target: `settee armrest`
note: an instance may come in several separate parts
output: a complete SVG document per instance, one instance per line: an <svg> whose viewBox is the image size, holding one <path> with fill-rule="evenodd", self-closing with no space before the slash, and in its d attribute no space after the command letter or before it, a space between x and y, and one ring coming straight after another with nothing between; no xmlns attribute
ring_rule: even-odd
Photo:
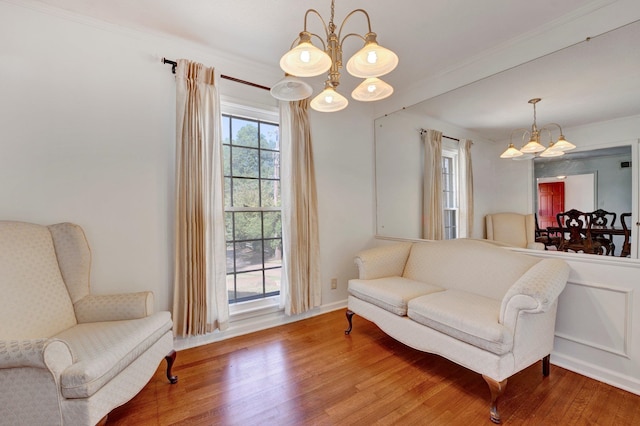
<svg viewBox="0 0 640 426"><path fill-rule="evenodd" d="M78 323L139 319L153 314L154 310L154 303L153 292L144 292L105 295L90 295L86 296L74 304L75 313Z"/></svg>
<svg viewBox="0 0 640 426"><path fill-rule="evenodd" d="M529 243L528 243L526 248L528 249L537 250L545 250L545 246L543 243L535 242L531 242Z"/></svg>
<svg viewBox="0 0 640 426"><path fill-rule="evenodd" d="M48 369L57 377L61 374L61 372L73 363L73 355L68 345L63 341L56 339L51 339L43 338L41 339L15 340L0 340L0 369L17 368L24 368L26 367Z"/></svg>
<svg viewBox="0 0 640 426"><path fill-rule="evenodd" d="M355 258L355 262L359 270L359 279L373 279L394 276L402 276L411 248L412 243L396 243L365 250L358 253Z"/></svg>
<svg viewBox="0 0 640 426"><path fill-rule="evenodd" d="M511 286L503 298L501 305L500 318L501 323L515 329L515 324L519 311L525 310L530 313L545 312L551 308L563 290L569 276L570 268L565 261L558 259L544 259L534 265Z"/></svg>

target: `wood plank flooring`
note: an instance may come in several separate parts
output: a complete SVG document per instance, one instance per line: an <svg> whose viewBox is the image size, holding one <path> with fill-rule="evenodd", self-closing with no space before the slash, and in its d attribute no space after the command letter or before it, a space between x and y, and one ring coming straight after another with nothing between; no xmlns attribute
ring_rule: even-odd
<svg viewBox="0 0 640 426"><path fill-rule="evenodd" d="M373 324L356 315L352 334L346 337L343 331L347 325L343 309L298 322L227 340L178 352L174 373L180 377L177 385L170 385L166 379L164 362L144 389L133 400L109 414L107 425L393 425L489 425L489 389L481 376L438 356L419 352L401 344L386 335ZM543 379L541 361L509 379L505 394L498 403L504 425L640 425L640 397L552 365L550 376Z"/></svg>

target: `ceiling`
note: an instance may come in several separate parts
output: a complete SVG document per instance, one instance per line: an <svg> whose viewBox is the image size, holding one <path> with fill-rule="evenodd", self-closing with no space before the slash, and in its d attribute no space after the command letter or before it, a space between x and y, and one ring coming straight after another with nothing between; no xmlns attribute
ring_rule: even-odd
<svg viewBox="0 0 640 426"><path fill-rule="evenodd" d="M335 0L335 22L338 28L349 11L363 7L370 15L372 30L378 34L378 43L397 52L400 59L399 67L383 78L395 88L395 97L406 95L418 81L428 81L469 64L480 58L489 57L506 46L538 39L546 46L566 45L564 40L581 40L592 31L603 32L606 24L616 26L640 17L637 0L486 0L479 2L464 0L405 0L398 2L383 0ZM331 0L109 0L31 0L40 3L130 28L166 34L199 43L215 50L277 69L280 57L286 52L302 29L305 10L315 8L328 23ZM531 118L526 90L507 88L496 82L492 96L482 96L476 93L471 101L465 94L468 109L450 107L435 111L449 121L483 131L481 122L491 119L491 123L508 121L509 111L520 110ZM603 90L589 97L573 95L574 99L566 100L565 105L596 103L610 105L621 102L607 98L607 91ZM553 70L540 77L539 85L556 90L559 86L559 74L565 62L552 63ZM623 78L638 92L638 51L636 47ZM367 33L366 21L360 13L350 18L343 33ZM597 13L604 15L592 28L573 29L580 18ZM346 40L343 47L345 60L362 46L354 37ZM357 85L357 81L342 70L341 90L348 93ZM312 33L325 34L319 20L311 14L307 26ZM516 56L522 59L519 63L539 55L540 49L533 48ZM538 105L540 118L547 107L552 101L545 99ZM612 6L629 9L630 13L611 14ZM631 48L631 40L640 40L637 32L623 44ZM532 97L546 98L553 90L542 93L536 92ZM616 85L615 96L622 96L624 91L622 85ZM313 84L317 92L324 78L320 77ZM491 114L477 115L478 107ZM598 61L593 61L586 66L603 65ZM563 120L553 113L554 121ZM573 92L585 94L577 87ZM268 85L274 82L255 82ZM527 119L520 126L529 124ZM490 138L496 137L488 132Z"/></svg>

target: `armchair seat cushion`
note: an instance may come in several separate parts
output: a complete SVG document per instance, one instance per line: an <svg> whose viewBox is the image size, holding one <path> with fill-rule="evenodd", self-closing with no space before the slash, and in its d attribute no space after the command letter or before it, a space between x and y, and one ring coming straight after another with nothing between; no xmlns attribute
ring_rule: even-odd
<svg viewBox="0 0 640 426"><path fill-rule="evenodd" d="M61 387L62 395L66 398L86 398L91 396L115 377L155 343L173 327L169 312L159 312L147 317L133 320L97 322L76 325L58 334L54 337L67 343L74 357L73 364L64 370L61 375Z"/></svg>
<svg viewBox="0 0 640 426"><path fill-rule="evenodd" d="M443 291L441 287L434 285L397 276L366 280L360 279L354 279L350 280L348 289L350 294L395 314L401 316L407 315L408 303L410 300L423 295Z"/></svg>
<svg viewBox="0 0 640 426"><path fill-rule="evenodd" d="M408 306L408 316L413 320L457 339L499 355L505 354L511 351L513 347L513 332L499 322L501 301L464 291L450 289L444 291L423 296L410 300Z"/></svg>

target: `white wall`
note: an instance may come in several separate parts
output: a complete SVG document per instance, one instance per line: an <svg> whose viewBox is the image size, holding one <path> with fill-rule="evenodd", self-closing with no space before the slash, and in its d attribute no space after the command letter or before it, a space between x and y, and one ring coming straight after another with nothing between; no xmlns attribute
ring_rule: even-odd
<svg viewBox="0 0 640 426"><path fill-rule="evenodd" d="M1 83L0 110L0 219L25 221L47 224L65 221L77 222L85 229L93 254L92 284L94 292L101 294L125 291L154 290L157 308L169 309L172 299L172 279L175 119L175 82L169 66L161 63L163 55L170 59L187 58L215 67L217 72L268 86L283 77L275 62L273 68L205 49L200 45L152 34L144 34L43 7L28 1L19 5L0 1L0 79ZM316 166L320 214L323 293L323 304L343 303L346 298L346 280L354 275L353 253L369 243L373 235L372 203L372 122L367 105L352 105L340 114L315 114L311 116ZM330 290L331 277L339 278L339 290ZM222 93L234 97L244 97L239 88L237 93ZM221 86L228 92L234 92L232 84Z"/></svg>

